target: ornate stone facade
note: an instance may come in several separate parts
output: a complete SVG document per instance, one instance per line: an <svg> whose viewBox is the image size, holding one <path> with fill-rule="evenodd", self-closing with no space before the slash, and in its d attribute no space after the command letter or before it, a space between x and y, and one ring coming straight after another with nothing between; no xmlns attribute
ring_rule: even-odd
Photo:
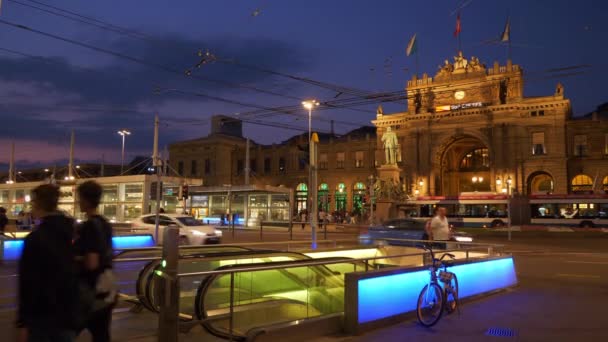
<svg viewBox="0 0 608 342"><path fill-rule="evenodd" d="M373 121L379 138L390 128L397 134L401 148L400 177L407 185L407 192L416 195L457 195L469 192L505 192L510 181L512 190L524 194L549 192L563 194L579 190L573 183L578 174L589 175L594 181L595 190L601 190L604 182L608 182L608 121L600 115L573 119L570 101L564 97L564 87L558 83L553 95L538 97L524 97L523 92L523 69L509 61L504 66L496 62L488 69L477 57L466 58L460 53L452 63L445 61L433 79L424 73L420 79L415 76L407 82L408 111L392 114L382 113ZM584 143L593 148L579 147Z"/></svg>

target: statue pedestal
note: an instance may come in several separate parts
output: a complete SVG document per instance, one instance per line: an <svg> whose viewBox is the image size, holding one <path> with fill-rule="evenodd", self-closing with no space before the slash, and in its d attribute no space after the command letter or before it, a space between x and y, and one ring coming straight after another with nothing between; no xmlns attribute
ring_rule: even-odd
<svg viewBox="0 0 608 342"><path fill-rule="evenodd" d="M380 199L376 202L375 219L376 223L382 222L388 219L395 218L398 216L398 212L393 200L389 199ZM388 181L392 180L396 184L400 184L400 174L402 170L396 165L382 165L381 167L377 168L378 176L381 181Z"/></svg>
<svg viewBox="0 0 608 342"><path fill-rule="evenodd" d="M395 183L398 183L400 179L400 174L402 170L396 165L382 165L381 167L377 168L379 178L384 181L387 181L392 179Z"/></svg>

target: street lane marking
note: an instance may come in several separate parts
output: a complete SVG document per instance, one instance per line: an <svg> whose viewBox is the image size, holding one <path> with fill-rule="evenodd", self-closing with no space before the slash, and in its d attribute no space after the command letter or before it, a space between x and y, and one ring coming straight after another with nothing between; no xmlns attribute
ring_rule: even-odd
<svg viewBox="0 0 608 342"><path fill-rule="evenodd" d="M597 275L592 275L574 274L557 274L556 276L560 277L564 277L581 278L589 278L598 279L601 277Z"/></svg>
<svg viewBox="0 0 608 342"><path fill-rule="evenodd" d="M581 264L589 264L604 265L608 265L608 262L603 262L597 261L599 262L591 261L565 261L566 263Z"/></svg>

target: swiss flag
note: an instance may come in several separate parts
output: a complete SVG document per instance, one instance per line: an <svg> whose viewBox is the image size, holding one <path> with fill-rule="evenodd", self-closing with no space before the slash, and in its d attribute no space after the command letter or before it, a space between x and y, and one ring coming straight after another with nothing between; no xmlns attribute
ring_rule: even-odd
<svg viewBox="0 0 608 342"><path fill-rule="evenodd" d="M456 27L454 33L454 37L456 37L460 34L461 30L461 24L460 11L457 16Z"/></svg>

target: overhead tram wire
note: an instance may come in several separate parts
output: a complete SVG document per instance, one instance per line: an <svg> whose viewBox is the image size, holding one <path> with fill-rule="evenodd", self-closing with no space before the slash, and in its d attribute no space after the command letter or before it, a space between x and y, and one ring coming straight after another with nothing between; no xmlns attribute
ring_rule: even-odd
<svg viewBox="0 0 608 342"><path fill-rule="evenodd" d="M116 57L125 59L135 63L154 68L170 73L174 73L179 75L183 75L182 71L169 66L146 61L142 59L100 47L92 45L54 34L35 29L25 25L14 23L0 18L0 23L9 26L48 37L57 40L69 43L95 51ZM290 95L282 94L252 86L250 86L243 84L238 84L227 81L205 77L191 75L191 78L207 82L219 84L227 87L245 89L269 95L295 100L301 101L302 99Z"/></svg>
<svg viewBox="0 0 608 342"><path fill-rule="evenodd" d="M15 3L42 11L46 13L58 16L78 22L94 26L101 29L107 30L133 38L143 40L149 43L155 43L154 38L146 34L106 22L92 17L86 16L70 10L63 9L59 7L50 5L34 0L24 0L32 3L48 7L49 8L66 13L66 14L59 13L38 7L15 0L8 0ZM369 93L365 91L314 80L309 78L300 77L257 67L235 62L229 64L234 64L238 66L272 74L285 77L336 92L339 94L344 93L358 96L362 96ZM349 110L366 112L355 108L349 108ZM228 61L223 60L220 62L228 63Z"/></svg>
<svg viewBox="0 0 608 342"><path fill-rule="evenodd" d="M16 0L7 0L10 2L26 7L30 8L49 14L65 18L76 22L85 24L106 30L122 35L127 36L134 38L148 40L152 40L149 38L147 38L139 33L135 34L134 31L130 31L126 29L120 28L108 23L104 23L97 20L80 15L73 14L72 12L65 10L60 10L70 14L65 14L51 10L53 9L57 9L56 7L49 5L43 5L52 9L47 9L43 8ZM43 4L38 2L34 1L29 1L37 4ZM96 21L100 23L96 23Z"/></svg>

